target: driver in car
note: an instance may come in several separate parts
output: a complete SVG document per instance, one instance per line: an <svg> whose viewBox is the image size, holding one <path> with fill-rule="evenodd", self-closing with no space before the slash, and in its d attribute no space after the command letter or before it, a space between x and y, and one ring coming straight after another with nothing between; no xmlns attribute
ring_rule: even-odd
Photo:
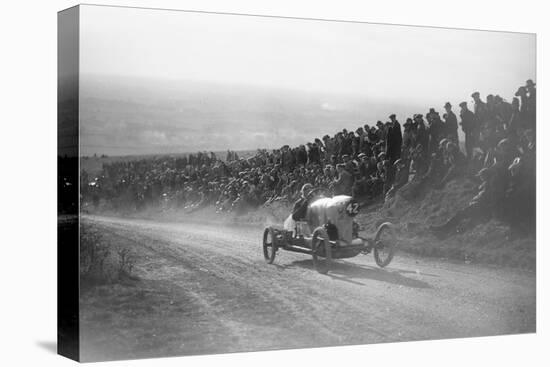
<svg viewBox="0 0 550 367"><path fill-rule="evenodd" d="M313 185L307 183L302 186L301 191L301 197L295 203L292 212L292 219L297 222L305 220L309 203L310 197L309 197L313 190Z"/></svg>

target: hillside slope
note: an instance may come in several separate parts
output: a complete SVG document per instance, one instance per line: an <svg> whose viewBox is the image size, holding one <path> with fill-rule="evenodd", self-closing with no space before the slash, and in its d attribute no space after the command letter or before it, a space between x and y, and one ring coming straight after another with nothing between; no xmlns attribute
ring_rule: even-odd
<svg viewBox="0 0 550 367"><path fill-rule="evenodd" d="M358 222L367 230L371 232L375 231L376 225L384 221L389 221L396 224L397 232L400 238L400 248L405 251L424 256L444 258L462 261L504 265L531 269L535 269L536 244L534 234L530 236L512 236L507 225L495 219L482 222L467 223L444 239L440 239L431 234L428 229L430 225L439 225L446 221L459 210L467 206L470 201L477 192L477 184L468 179L464 178L451 181L443 189L431 189L429 193L412 200L408 200L398 197L389 203L376 205L367 209L358 218Z"/></svg>

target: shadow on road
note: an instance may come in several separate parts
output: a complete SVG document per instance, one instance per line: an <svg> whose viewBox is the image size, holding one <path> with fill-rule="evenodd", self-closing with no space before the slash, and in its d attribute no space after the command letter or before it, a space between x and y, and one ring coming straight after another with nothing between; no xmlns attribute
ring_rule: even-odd
<svg viewBox="0 0 550 367"><path fill-rule="evenodd" d="M439 277L439 275L421 272L420 271L406 270L394 268L391 270L401 274L415 274L424 276L435 277Z"/></svg>
<svg viewBox="0 0 550 367"><path fill-rule="evenodd" d="M326 275L334 279L348 282L360 285L367 285L357 280L371 280L380 281L388 283L413 288L433 288L430 284L424 281L403 276L401 273L405 273L409 271L387 269L383 269L376 267L366 266L340 261L336 261L331 264L330 272ZM283 267L288 267L297 266L310 269L315 272L312 261L312 259L302 260L292 262L291 264ZM410 270L410 273L417 273Z"/></svg>

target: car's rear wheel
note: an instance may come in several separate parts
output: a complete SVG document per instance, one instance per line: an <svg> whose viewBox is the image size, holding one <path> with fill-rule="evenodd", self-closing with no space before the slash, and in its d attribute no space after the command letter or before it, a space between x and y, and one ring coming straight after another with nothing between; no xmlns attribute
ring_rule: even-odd
<svg viewBox="0 0 550 367"><path fill-rule="evenodd" d="M323 274L327 274L330 269L332 261L332 251L328 236L325 230L321 227L314 230L312 238L312 251L313 263L315 268L319 273Z"/></svg>
<svg viewBox="0 0 550 367"><path fill-rule="evenodd" d="M263 253L265 259L268 264L272 264L276 256L277 249L276 236L275 231L270 227L265 228L263 235Z"/></svg>
<svg viewBox="0 0 550 367"><path fill-rule="evenodd" d="M396 245L396 236L395 231L391 223L386 222L380 225L375 236L374 255L375 260L378 266L383 267L387 266L392 260L394 256Z"/></svg>

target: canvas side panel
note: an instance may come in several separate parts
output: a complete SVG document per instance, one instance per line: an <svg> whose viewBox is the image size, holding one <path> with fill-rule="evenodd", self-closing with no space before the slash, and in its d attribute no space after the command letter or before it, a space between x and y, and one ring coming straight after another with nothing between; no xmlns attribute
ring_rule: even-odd
<svg viewBox="0 0 550 367"><path fill-rule="evenodd" d="M57 258L58 262L57 289L58 312L57 316L58 334L58 354L79 361L79 224L78 215L79 191L78 187L79 181L79 43L79 7L74 7L58 12L58 239Z"/></svg>

